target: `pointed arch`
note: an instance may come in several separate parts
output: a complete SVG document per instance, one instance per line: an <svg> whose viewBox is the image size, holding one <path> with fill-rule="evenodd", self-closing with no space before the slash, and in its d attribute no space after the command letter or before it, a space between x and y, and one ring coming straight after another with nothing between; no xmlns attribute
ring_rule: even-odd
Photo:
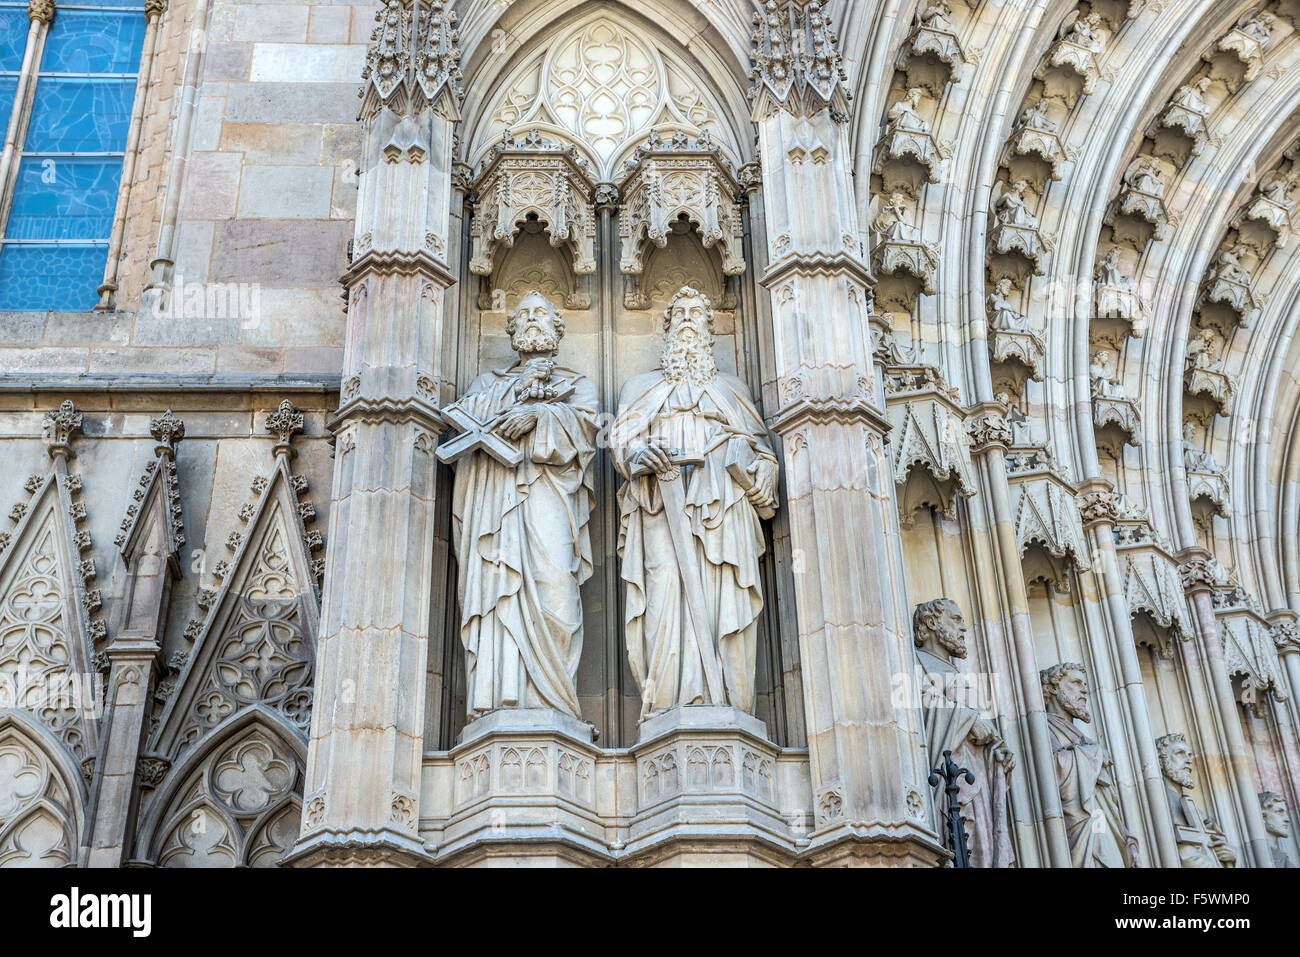
<svg viewBox="0 0 1300 957"><path fill-rule="evenodd" d="M28 712L12 709L0 712L0 867L57 867L77 865L80 853L80 838L85 824L86 790L78 762L61 741Z"/></svg>

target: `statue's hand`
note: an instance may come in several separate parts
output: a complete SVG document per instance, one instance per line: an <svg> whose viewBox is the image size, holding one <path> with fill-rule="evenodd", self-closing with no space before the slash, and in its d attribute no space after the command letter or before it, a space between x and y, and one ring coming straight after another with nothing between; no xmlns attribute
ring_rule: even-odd
<svg viewBox="0 0 1300 957"><path fill-rule="evenodd" d="M658 475L662 475L671 471L673 467L671 455L668 449L656 438L649 438L644 446L633 454L631 461L632 465L637 469L644 467Z"/></svg>
<svg viewBox="0 0 1300 957"><path fill-rule="evenodd" d="M1003 766L1004 772L1009 773L1014 770L1016 764L1014 752L1008 748L1004 747L1000 747L994 750L994 757L995 761Z"/></svg>
<svg viewBox="0 0 1300 957"><path fill-rule="evenodd" d="M746 496L752 505L761 508L774 508L777 503L777 483L779 471L777 464L773 461L766 459L759 459L752 467L754 478L754 485L746 492Z"/></svg>
<svg viewBox="0 0 1300 957"><path fill-rule="evenodd" d="M522 437L535 428L538 420L538 412L534 409L521 409L510 412L496 429L507 439L516 440Z"/></svg>

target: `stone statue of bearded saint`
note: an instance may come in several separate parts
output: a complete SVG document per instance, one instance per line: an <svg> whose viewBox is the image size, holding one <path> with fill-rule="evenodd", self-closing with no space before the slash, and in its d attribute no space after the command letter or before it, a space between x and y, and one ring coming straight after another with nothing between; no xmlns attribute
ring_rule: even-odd
<svg viewBox="0 0 1300 957"><path fill-rule="evenodd" d="M1296 866L1289 857L1286 844L1289 834L1290 823L1286 804L1281 795L1270 791L1259 793L1259 799L1266 832L1274 839L1274 845L1270 848L1274 868L1292 868Z"/></svg>
<svg viewBox="0 0 1300 957"><path fill-rule="evenodd" d="M1237 858L1221 829L1212 821L1203 817L1193 798L1186 793L1194 788L1190 749L1183 733L1172 733L1155 740L1158 757L1164 779L1182 866L1186 868L1217 868L1234 866Z"/></svg>
<svg viewBox="0 0 1300 957"><path fill-rule="evenodd" d="M1112 758L1101 744L1089 738L1075 725L1075 719L1090 723L1086 671L1080 663L1065 662L1040 671L1048 728L1073 868L1107 868L1139 867L1139 841L1128 829L1123 819Z"/></svg>
<svg viewBox="0 0 1300 957"><path fill-rule="evenodd" d="M945 750L952 752L954 762L974 773L974 785L959 778L959 796L972 867L1011 867L1015 861L1008 816L1009 776L1015 765L1014 756L991 719L995 707L990 689L979 688L958 670L956 660L967 658L967 629L958 605L943 597L915 606L913 628L928 760L933 768L942 764ZM950 843L946 820L947 798L935 802L935 829ZM981 693L988 690L989 700L980 700Z"/></svg>
<svg viewBox="0 0 1300 957"><path fill-rule="evenodd" d="M455 404L523 454L512 468L479 449L457 461L452 507L454 546L459 568L461 635L467 658L467 710L470 720L490 711L506 708L551 709L581 718L574 682L582 648L583 618L578 588L593 574L588 522L594 500L592 467L597 430L598 394L590 379L555 364L554 358L564 331L563 315L538 291L525 295L505 327L520 360L511 369L480 374Z"/></svg>
<svg viewBox="0 0 1300 957"><path fill-rule="evenodd" d="M744 381L718 371L713 354L713 312L708 298L686 286L675 294L664 316L667 338L659 369L630 378L621 390L618 417L613 427L611 455L616 468L626 480L619 492L621 577L626 584L625 625L629 662L642 696L642 720L679 705L729 706L753 713L758 620L763 606L759 561L766 548L760 518L771 515L777 500L778 464L762 420Z"/></svg>

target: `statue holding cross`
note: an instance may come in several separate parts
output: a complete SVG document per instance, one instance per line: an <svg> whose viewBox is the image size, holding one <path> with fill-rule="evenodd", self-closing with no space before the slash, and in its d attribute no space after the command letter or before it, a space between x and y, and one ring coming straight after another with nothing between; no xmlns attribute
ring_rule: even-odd
<svg viewBox="0 0 1300 957"><path fill-rule="evenodd" d="M461 635L467 658L467 709L469 720L501 708L551 709L581 718L574 682L582 649L583 619L579 588L593 573L588 521L594 499L593 472L598 405L597 389L586 377L557 365L554 358L565 329L561 312L535 290L524 295L505 327L520 361L508 370L483 373L442 415L456 433L438 448L439 459L457 468L453 493L453 541L458 562Z"/></svg>

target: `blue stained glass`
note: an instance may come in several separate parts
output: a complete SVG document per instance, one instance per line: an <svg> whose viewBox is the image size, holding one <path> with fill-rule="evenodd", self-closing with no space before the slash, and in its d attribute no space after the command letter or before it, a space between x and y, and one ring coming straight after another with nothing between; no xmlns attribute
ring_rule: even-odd
<svg viewBox="0 0 1300 957"><path fill-rule="evenodd" d="M0 250L0 310L27 311L52 309L58 311L88 311L98 303L97 287L102 280L107 257L107 245L89 246L22 245L6 243Z"/></svg>
<svg viewBox="0 0 1300 957"><path fill-rule="evenodd" d="M7 131L17 86L17 77L0 77L0 129ZM0 133L0 138L5 134Z"/></svg>
<svg viewBox="0 0 1300 957"><path fill-rule="evenodd" d="M37 81L34 104L24 148L26 152L121 152L125 147L136 83L135 79L71 78L40 77Z"/></svg>
<svg viewBox="0 0 1300 957"><path fill-rule="evenodd" d="M17 71L21 68L29 26L29 19L25 9L6 9L0 9L0 71Z"/></svg>
<svg viewBox="0 0 1300 957"><path fill-rule="evenodd" d="M21 161L6 235L6 239L107 239L110 235L120 179L122 162L119 157L99 158L49 158L27 155Z"/></svg>
<svg viewBox="0 0 1300 957"><path fill-rule="evenodd" d="M142 11L134 10L121 12L68 10L60 9L48 33L40 68L40 73L105 73L128 74L137 72L146 24Z"/></svg>

